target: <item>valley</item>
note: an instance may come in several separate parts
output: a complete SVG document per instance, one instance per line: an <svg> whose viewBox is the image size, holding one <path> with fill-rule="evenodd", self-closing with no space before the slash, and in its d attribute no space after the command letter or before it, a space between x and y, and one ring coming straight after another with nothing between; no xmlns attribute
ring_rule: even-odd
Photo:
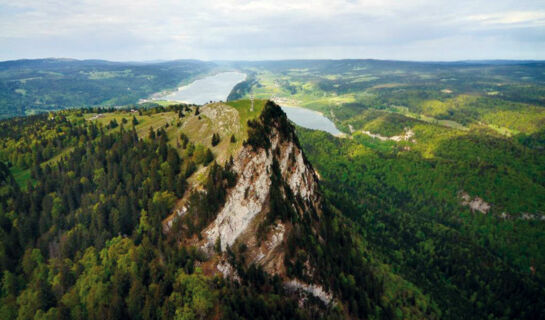
<svg viewBox="0 0 545 320"><path fill-rule="evenodd" d="M545 308L542 301L545 285L545 156L545 101L541 98L543 64L439 64L359 60L317 61L231 62L206 67L181 80L168 79L169 86L143 90L130 102L113 105L89 102L88 108L50 106L52 111L0 121L1 190L0 195L0 264L3 271L2 318L38 314L58 319L65 314L69 318L171 318L178 315L228 319L268 317L313 318L425 319L540 318ZM87 71L87 80L109 81L130 75L132 71ZM525 95L516 93L524 85Z"/></svg>
<svg viewBox="0 0 545 320"><path fill-rule="evenodd" d="M72 1L62 1L2 1L0 9L0 320L545 320L545 0L398 1L342 0Z"/></svg>

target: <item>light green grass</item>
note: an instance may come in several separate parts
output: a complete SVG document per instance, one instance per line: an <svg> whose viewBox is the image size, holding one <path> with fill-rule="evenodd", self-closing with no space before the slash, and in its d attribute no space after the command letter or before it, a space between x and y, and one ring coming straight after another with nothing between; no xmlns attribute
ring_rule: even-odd
<svg viewBox="0 0 545 320"><path fill-rule="evenodd" d="M61 152L48 160L40 164L42 167L46 165L53 164L57 163L59 161L65 156L67 156L70 152L74 150L74 147L69 147L67 148L66 148Z"/></svg>
<svg viewBox="0 0 545 320"><path fill-rule="evenodd" d="M30 171L30 169L23 169L15 167L10 167L10 171L20 188L26 188L27 183L30 179L34 185L35 181L31 180Z"/></svg>
<svg viewBox="0 0 545 320"><path fill-rule="evenodd" d="M141 116L125 110L119 110L114 112L102 114L100 118L93 118L98 114L92 113L84 114L83 118L88 121L93 121L105 127L114 119L120 125L116 128L109 131L113 132L119 130L123 119L128 120L124 126L127 130L131 128L133 115L139 121L135 128L139 138L147 138L151 126L155 131L161 128L165 129L171 146L178 148L181 134L184 133L192 143L210 148L215 155L218 162L222 163L237 152L247 138L248 120L257 118L263 110L266 100L255 99L253 111L251 108L251 100L240 100L223 103L214 103L200 107L200 115L196 116L193 109L189 112L185 112L185 117L179 118L176 112L165 112ZM220 134L220 144L211 147L211 138L214 133ZM230 141L231 135L235 136L235 144ZM172 104L165 101L160 102L165 106ZM57 156L59 159L63 154ZM183 150L178 150L182 154Z"/></svg>
<svg viewBox="0 0 545 320"><path fill-rule="evenodd" d="M179 104L181 102L166 100L154 100L150 101L146 101L149 103L154 103L160 105L164 107L175 104Z"/></svg>
<svg viewBox="0 0 545 320"><path fill-rule="evenodd" d="M241 125L243 129L244 133L246 133L248 128L247 121L253 119L257 118L261 113L267 101L266 99L254 99L254 109L255 110L251 111L251 101L246 99L244 100L239 100L227 102L226 104L234 108L238 111ZM247 138L245 135L243 138Z"/></svg>

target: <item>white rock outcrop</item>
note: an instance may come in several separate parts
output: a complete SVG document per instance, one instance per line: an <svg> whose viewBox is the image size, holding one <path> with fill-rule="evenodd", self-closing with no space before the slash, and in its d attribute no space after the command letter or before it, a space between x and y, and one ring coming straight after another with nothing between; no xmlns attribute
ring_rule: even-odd
<svg viewBox="0 0 545 320"><path fill-rule="evenodd" d="M262 210L270 188L270 169L272 162L272 155L262 149L255 153L251 151L251 148L244 148L238 155L233 168L239 175L237 183L234 188L230 191L224 206L218 214L216 218L208 228L204 232L207 238L209 247L213 245L219 236L223 249L232 245L241 233L245 231L252 219Z"/></svg>
<svg viewBox="0 0 545 320"><path fill-rule="evenodd" d="M405 141L409 141L414 143L417 142L413 138L415 134L414 133L411 128L406 128L403 134L389 137L378 134L371 133L370 131L361 130L361 132L373 138L380 139L378 140L385 141L389 141L387 140L398 142Z"/></svg>
<svg viewBox="0 0 545 320"><path fill-rule="evenodd" d="M236 185L229 191L224 205L213 222L202 232L206 239L205 248L211 249L219 237L223 249L233 245L237 238L246 231L255 217L264 210L270 190L273 156L278 161L282 177L288 184L293 194L300 197L306 201L313 201L316 196L316 178L314 170L305 162L302 151L296 146L294 142L288 139L281 141L279 131L273 128L270 136L271 146L269 150L259 149L254 151L251 146L244 147L234 160L233 169L239 176Z"/></svg>
<svg viewBox="0 0 545 320"><path fill-rule="evenodd" d="M297 279L293 279L289 281L284 283L286 288L293 290L302 290L313 295L321 300L326 304L328 304L332 301L333 297L329 292L325 291L323 287L318 285L312 284L307 284L302 282Z"/></svg>
<svg viewBox="0 0 545 320"><path fill-rule="evenodd" d="M478 211L484 214L487 214L491 207L489 203L485 202L482 198L478 197L474 197L472 200L471 196L467 193L462 191L459 196L462 199L461 204L467 206L473 211Z"/></svg>

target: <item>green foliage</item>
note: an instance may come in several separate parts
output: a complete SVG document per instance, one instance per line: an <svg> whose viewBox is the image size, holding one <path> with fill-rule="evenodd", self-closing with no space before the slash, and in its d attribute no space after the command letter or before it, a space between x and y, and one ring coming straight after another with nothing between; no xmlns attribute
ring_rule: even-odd
<svg viewBox="0 0 545 320"><path fill-rule="evenodd" d="M477 114L456 113L448 117L467 120L470 128L452 129L407 115L393 114L393 109L371 110L366 103L352 105L338 121L388 136L412 129L414 141L381 141L357 132L352 139L338 139L324 133L297 128L303 147L320 175L325 202L317 208L291 193L281 176L278 162L272 161L270 207L263 229L279 221L290 226L283 266L289 276L319 284L340 299L339 305L327 307L311 299L298 309L297 299L284 289L280 279L267 274L258 266L245 262L249 250L225 248L241 282L205 277L195 265L206 265L206 257L197 249L179 245L205 228L216 216L236 178L230 160L223 167L215 163L212 151L181 134L177 151L164 128L151 129L148 138L140 139L134 126L128 130L119 116L115 130L82 118L85 112L107 112L99 109L58 112L0 122L0 269L1 273L0 318L158 319L183 318L340 318L349 316L361 318L541 318L545 309L542 301L545 265L543 223L538 217L545 211L545 167L541 129L525 115L508 126L531 123L527 132L508 137L475 122ZM269 149L270 127L278 129L282 137L300 143L280 108L273 103L267 103L258 119L249 121L248 145ZM189 212L172 225L177 232L163 233L164 220L185 192L189 177L198 170L204 188L189 195ZM453 107L463 110L471 105L481 112L491 100L467 98L449 101L440 99L425 107L438 118ZM460 204L460 190L482 198L492 205L487 215L472 211ZM188 109L187 105L149 108L142 113L177 112ZM519 102L506 105L503 115L493 122L508 123L508 113L524 107ZM407 93L413 111L423 107L415 94ZM219 241L214 247L218 253L223 247ZM539 109L529 109L528 114L539 114ZM303 89L299 84L292 87L298 93Z"/></svg>
<svg viewBox="0 0 545 320"><path fill-rule="evenodd" d="M389 137L402 134L406 128L414 127L412 126L419 121L397 114L374 109L372 110L365 110L361 113L348 119L348 120L342 122L343 126L351 125L354 130L360 130L362 129L373 133L377 133L384 136Z"/></svg>
<svg viewBox="0 0 545 320"><path fill-rule="evenodd" d="M169 302L176 306L175 319L186 320L200 319L208 317L217 303L217 296L212 290L208 279L203 276L201 271L198 268L195 273L191 275L188 275L183 272L179 272L174 283L173 293L169 297Z"/></svg>
<svg viewBox="0 0 545 320"><path fill-rule="evenodd" d="M191 153L195 163L198 164L204 164L206 165L211 162L214 158L214 156L210 149L205 147L199 144L193 148L195 149L190 151L192 152Z"/></svg>
<svg viewBox="0 0 545 320"><path fill-rule="evenodd" d="M227 101L232 101L241 99L250 92L253 86L257 84L257 80L256 82L255 76L252 72L248 72L246 80L243 81L234 86L227 98Z"/></svg>
<svg viewBox="0 0 545 320"><path fill-rule="evenodd" d="M516 140L495 135L487 131L474 130L467 133L440 135L436 133L449 129L436 129L432 126L415 126L417 144L408 144L415 151L401 151L394 148L375 147L357 139L338 139L327 134L298 128L298 132L304 149L322 177L322 185L333 204L360 226L360 230L372 255L392 266L396 272L428 293L441 310L444 318L538 318L543 315L543 304L537 297L543 294L543 274L540 270L532 274L529 269L542 270L545 260L539 248L545 244L542 230L544 222L521 219L517 212L543 213L544 162L539 152L519 145ZM473 213L460 204L459 190L483 197L493 205L487 216L477 211ZM511 219L501 219L501 212L508 211L512 215ZM432 157L422 157L421 150L432 150Z"/></svg>
<svg viewBox="0 0 545 320"><path fill-rule="evenodd" d="M287 117L280 107L271 101L267 101L259 118L260 119L251 119L247 121L248 129L248 138L245 142L245 145L249 145L253 147L254 150L261 148L268 149L270 148L270 142L269 138L270 128L274 126L278 129L283 138L288 138L297 141L292 127L289 123Z"/></svg>
<svg viewBox="0 0 545 320"><path fill-rule="evenodd" d="M226 190L234 186L236 182L236 176L229 166L223 167L214 162L210 167L204 186L204 190L200 191L193 191L189 197L188 214L182 219L180 223L186 226L187 232L187 236L191 237L195 233L199 234L201 230L209 224L216 216L221 205L225 202L226 194Z"/></svg>
<svg viewBox="0 0 545 320"><path fill-rule="evenodd" d="M226 197L226 190L234 186L236 178L230 161L223 167L213 163L208 166L202 191L190 195L190 211L183 222L185 230L178 234L163 234L163 222L185 190L186 180L196 169L196 164L209 164L213 159L212 151L199 145L195 146L184 136L180 137L186 146L182 156L168 144L166 132L161 128L152 131L147 139L138 139L135 129L108 131L90 121L81 121L81 115L64 111L50 120L45 115L2 122L1 153L9 159L9 148L19 147L20 154L31 159L29 166L36 183L21 190L7 166L0 162L0 255L2 278L0 296L0 316L4 319L52 318L95 319L151 319L254 318L285 315L294 318L315 318L310 309L298 311L296 300L284 291L278 279L274 281L275 287L272 291L268 282L262 285L240 284L204 276L195 267L195 262L203 262L204 256L198 249L179 246L179 238L206 226L215 216ZM50 157L34 156L42 153L50 138L57 145L71 150L54 162L49 161ZM265 275L252 268L247 274L249 279L261 279ZM222 250L219 242L216 250Z"/></svg>
<svg viewBox="0 0 545 320"><path fill-rule="evenodd" d="M252 146L255 150L259 148L270 149L270 141L268 137L268 133L266 127L257 120L248 120L247 124L249 128L248 133L248 138L245 143Z"/></svg>

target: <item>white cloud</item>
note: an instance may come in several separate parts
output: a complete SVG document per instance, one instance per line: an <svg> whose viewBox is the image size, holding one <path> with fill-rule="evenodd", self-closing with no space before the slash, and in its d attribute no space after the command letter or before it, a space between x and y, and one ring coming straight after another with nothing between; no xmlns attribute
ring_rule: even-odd
<svg viewBox="0 0 545 320"><path fill-rule="evenodd" d="M467 20L477 21L486 24L509 25L517 24L522 25L541 26L545 25L545 10L541 11L511 11L498 13L469 16Z"/></svg>
<svg viewBox="0 0 545 320"><path fill-rule="evenodd" d="M65 56L80 58L99 58L123 60L191 58L210 59L330 58L403 58L403 53L407 53L407 59L440 60L473 58L484 54L492 58L545 58L544 30L545 6L542 1L519 1L515 4L509 0L446 1L420 0L405 1L385 0L317 0L313 1L281 0L245 1L241 0L203 1L158 0L154 1L132 0L36 0L0 1L0 60L24 57Z"/></svg>

